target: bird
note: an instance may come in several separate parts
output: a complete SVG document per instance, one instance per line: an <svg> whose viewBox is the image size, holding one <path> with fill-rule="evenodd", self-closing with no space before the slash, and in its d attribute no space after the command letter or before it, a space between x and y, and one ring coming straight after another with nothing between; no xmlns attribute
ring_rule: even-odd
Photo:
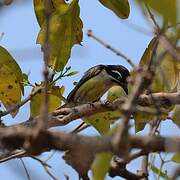
<svg viewBox="0 0 180 180"><path fill-rule="evenodd" d="M80 80L75 86L73 90L71 91L67 97L66 102L62 107L74 107L74 106L83 104L88 103L92 103L96 101L99 101L102 96L113 86L117 86L118 85L122 87L126 94L128 94L128 84L127 80L128 76L130 76L129 70L125 67L121 65L104 65L100 64L93 67L86 71L84 75Z"/></svg>

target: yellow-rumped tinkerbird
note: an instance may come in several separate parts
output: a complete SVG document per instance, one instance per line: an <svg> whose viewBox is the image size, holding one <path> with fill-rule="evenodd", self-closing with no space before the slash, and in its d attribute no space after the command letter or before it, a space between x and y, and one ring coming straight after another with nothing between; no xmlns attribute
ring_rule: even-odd
<svg viewBox="0 0 180 180"><path fill-rule="evenodd" d="M67 103L66 103L61 107L71 107L82 104L87 103L91 103L100 100L100 99L105 93L105 92L113 86L118 85L122 87L126 93L128 95L127 78L130 74L128 70L128 69L121 65L96 65L85 72L84 76L81 79L76 85L75 88L71 91L67 97Z"/></svg>

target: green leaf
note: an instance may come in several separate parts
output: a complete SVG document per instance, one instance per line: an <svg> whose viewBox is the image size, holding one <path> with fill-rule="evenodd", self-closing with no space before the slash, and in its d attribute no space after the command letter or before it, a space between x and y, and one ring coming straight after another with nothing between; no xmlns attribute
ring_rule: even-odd
<svg viewBox="0 0 180 180"><path fill-rule="evenodd" d="M73 71L69 73L64 76L72 76L79 73L79 71Z"/></svg>
<svg viewBox="0 0 180 180"><path fill-rule="evenodd" d="M71 49L75 44L79 44L81 43L83 34L82 33L82 29L83 25L81 20L79 16L80 12L80 9L78 4L78 0L74 0L69 4L67 4L63 1L52 0L54 10L53 8L52 12L49 18L49 51L49 65L52 69L57 71L61 71L67 63L69 58L70 58ZM41 44L43 46L45 42L46 36L46 24L44 19L44 15L37 15L42 13L38 12L38 8L36 6L35 8L38 20L41 25L41 29L38 36L37 41L37 43ZM41 3L44 2L45 1L41 1Z"/></svg>
<svg viewBox="0 0 180 180"><path fill-rule="evenodd" d="M110 161L111 161L113 155L110 153L98 153L100 154L96 154L95 160L94 160L92 165L91 167L93 175L93 178L91 179L96 180L102 180L104 179L106 174L108 170L110 165Z"/></svg>
<svg viewBox="0 0 180 180"><path fill-rule="evenodd" d="M137 117L134 117L135 123L135 133L136 133L143 130L144 129L147 122L147 121L142 120L144 119L140 119L139 121Z"/></svg>
<svg viewBox="0 0 180 180"><path fill-rule="evenodd" d="M178 14L177 7L178 9L178 1L174 0L163 0L163 2L162 4L162 0L143 0L145 3L158 13L163 16L163 17L165 21L170 21L174 26L177 22Z"/></svg>
<svg viewBox="0 0 180 180"><path fill-rule="evenodd" d="M173 110L172 113L173 111L172 119L175 124L179 126L177 127L180 127L180 105L176 105Z"/></svg>
<svg viewBox="0 0 180 180"><path fill-rule="evenodd" d="M171 159L172 161L176 163L180 163L180 153L175 153Z"/></svg>
<svg viewBox="0 0 180 180"><path fill-rule="evenodd" d="M24 87L27 86L31 86L31 84L28 78L28 74L24 73L22 74L23 76L23 80L22 84Z"/></svg>
<svg viewBox="0 0 180 180"><path fill-rule="evenodd" d="M108 112L97 113L93 115L83 119L86 123L91 125L102 135L106 134L109 131L111 122L110 119L112 114L110 114L112 113L108 111Z"/></svg>
<svg viewBox="0 0 180 180"><path fill-rule="evenodd" d="M101 135L107 134L110 128L110 125L120 118L122 114L121 113L120 111L105 111L107 112L97 113L95 114L86 118L84 118L84 121L88 124L92 125ZM111 102L118 98L119 97L123 96L127 96L124 91L120 86L114 86L108 90L107 100Z"/></svg>
<svg viewBox="0 0 180 180"><path fill-rule="evenodd" d="M130 11L130 9L128 0L99 0L105 7L111 10L119 17L123 19L124 19L128 18Z"/></svg>
<svg viewBox="0 0 180 180"><path fill-rule="evenodd" d="M15 60L6 49L1 46L0 47L0 89L0 99L6 109L8 109L13 106L13 105L21 102L21 92L23 93L24 91L22 90L24 90L22 85L23 77L21 70L19 66L16 62ZM11 114L13 117L17 114L18 110L16 111L11 113Z"/></svg>
<svg viewBox="0 0 180 180"><path fill-rule="evenodd" d="M158 168L154 165L151 164L151 170L156 174L161 177L165 179L171 179L167 176L168 175L163 172Z"/></svg>
<svg viewBox="0 0 180 180"><path fill-rule="evenodd" d="M50 112L54 111L56 109L61 106L62 98L61 99L63 92L64 94L64 87L62 86L63 87L55 86L50 86L48 90L49 99L48 110ZM41 112L42 105L44 96L45 95L41 92L40 92L34 96L31 100L30 104L31 116L32 117L38 116ZM40 87L38 86L32 89L34 90L31 91L37 90L35 89Z"/></svg>

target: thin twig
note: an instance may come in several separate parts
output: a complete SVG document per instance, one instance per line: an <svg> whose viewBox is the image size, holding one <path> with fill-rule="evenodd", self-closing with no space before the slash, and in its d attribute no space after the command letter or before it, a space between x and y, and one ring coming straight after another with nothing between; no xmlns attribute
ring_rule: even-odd
<svg viewBox="0 0 180 180"><path fill-rule="evenodd" d="M152 36L153 32L149 31L146 29L140 26L129 21L122 21L121 20L122 24L135 31L142 34L143 33L145 35L153 37Z"/></svg>
<svg viewBox="0 0 180 180"><path fill-rule="evenodd" d="M98 37L93 34L92 30L88 30L87 34L90 38L91 37L97 41L101 44L115 53L116 53L116 55L120 56L126 60L134 69L135 65L130 58L128 58L125 54L118 50L113 47L107 43L102 40Z"/></svg>
<svg viewBox="0 0 180 180"><path fill-rule="evenodd" d="M53 151L49 157L45 160L43 161L46 162L47 162L55 155L56 151Z"/></svg>
<svg viewBox="0 0 180 180"><path fill-rule="evenodd" d="M25 164L22 158L20 158L20 160L22 164L24 169L27 176L27 179L30 180L31 180L29 173Z"/></svg>
<svg viewBox="0 0 180 180"><path fill-rule="evenodd" d="M12 154L2 155L2 157L0 157L0 163L2 163L12 159L18 158L22 157L27 154L27 152L23 150L20 150L20 152L16 152Z"/></svg>
<svg viewBox="0 0 180 180"><path fill-rule="evenodd" d="M75 133L75 135L77 131L84 125L85 125L85 122L82 122L82 123L72 130L71 133Z"/></svg>
<svg viewBox="0 0 180 180"><path fill-rule="evenodd" d="M156 21L154 16L150 10L150 9L146 3L145 6L149 14L152 21L155 26L155 33L158 33L158 36L161 31L161 29Z"/></svg>
<svg viewBox="0 0 180 180"><path fill-rule="evenodd" d="M72 132L71 133L77 134L78 133L91 126L88 124L84 124L83 126Z"/></svg>
<svg viewBox="0 0 180 180"><path fill-rule="evenodd" d="M41 163L43 167L44 166L48 166L46 167L51 168L53 167L51 166L50 165L45 162L47 161L44 161L34 156L30 155L28 156L35 160Z"/></svg>
<svg viewBox="0 0 180 180"><path fill-rule="evenodd" d="M161 33L161 29L158 24L155 18L150 9L147 5L145 5L150 17L152 21L155 26L155 33L160 36L160 40L161 44L171 55L176 60L180 61L180 54L176 48L177 47L174 47L172 43L170 41L166 35Z"/></svg>
<svg viewBox="0 0 180 180"><path fill-rule="evenodd" d="M46 166L43 166L44 169L49 176L54 180L58 180L59 179L55 177Z"/></svg>
<svg viewBox="0 0 180 180"><path fill-rule="evenodd" d="M42 107L41 115L41 119L38 124L38 128L41 129L43 129L45 127L48 120L48 89L49 75L48 64L50 56L49 38L49 30L50 12L51 14L50 5L50 0L45 0L45 16L46 20L45 29L45 41L42 47L43 52L44 66L43 74L44 78L44 89L43 94L44 92L44 97Z"/></svg>

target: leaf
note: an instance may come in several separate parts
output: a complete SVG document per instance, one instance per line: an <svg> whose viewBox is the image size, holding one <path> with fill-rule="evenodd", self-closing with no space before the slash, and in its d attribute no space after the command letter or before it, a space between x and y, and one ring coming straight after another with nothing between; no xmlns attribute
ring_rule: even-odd
<svg viewBox="0 0 180 180"><path fill-rule="evenodd" d="M49 18L49 48L49 65L52 69L57 71L61 71L67 63L69 58L70 58L71 49L75 44L79 44L81 43L83 34L82 33L82 29L83 25L81 20L79 16L80 12L80 9L78 4L79 0L74 0L69 4L67 4L63 1L52 0L53 6L54 8ZM46 37L46 24L44 20L44 15L37 15L41 13L39 12L37 7L35 7L37 16L41 25L41 29L38 35L37 42L43 46L44 46L45 41Z"/></svg>
<svg viewBox="0 0 180 180"><path fill-rule="evenodd" d="M141 118L139 121L137 117L134 117L135 123L135 133L142 131L144 129L147 122L148 121L143 121Z"/></svg>
<svg viewBox="0 0 180 180"><path fill-rule="evenodd" d="M46 17L46 12L45 14L46 10L46 3L45 5L46 1L44 0L33 0L34 5L34 9L36 17L40 27L44 24ZM51 14L54 10L53 3L52 1L48 1L48 11L51 11Z"/></svg>
<svg viewBox="0 0 180 180"><path fill-rule="evenodd" d="M128 0L110 0L112 1L106 0L99 0L105 7L111 10L119 17L123 19L124 19L128 18L130 11L129 3Z"/></svg>
<svg viewBox="0 0 180 180"><path fill-rule="evenodd" d="M177 91L177 85L180 79L180 63L177 61L173 59L171 55L167 53L161 61L160 65L156 68L155 76L151 85L151 88L152 92L159 92L161 91L170 92L174 91L173 92ZM148 65L151 59L152 54L152 50L157 38L156 37L151 40L142 57L140 63L140 65ZM159 44L157 50L157 57L161 54L162 50L163 49L161 44Z"/></svg>
<svg viewBox="0 0 180 180"><path fill-rule="evenodd" d="M92 125L101 135L107 134L110 128L110 126L114 121L118 120L121 116L121 112L119 111L106 111L108 112L97 113L93 115L83 119L88 124ZM126 96L125 92L124 91L120 86L114 86L108 90L107 100L111 102L118 98L118 97L125 96Z"/></svg>
<svg viewBox="0 0 180 180"><path fill-rule="evenodd" d="M111 122L110 120L111 116L111 113L109 112L104 112L100 113L97 113L93 115L83 119L86 123L91 125L102 135L106 134L109 131Z"/></svg>
<svg viewBox="0 0 180 180"><path fill-rule="evenodd" d="M28 78L28 74L24 73L22 74L23 76L23 80L22 84L24 87L27 86L31 86L31 84Z"/></svg>
<svg viewBox="0 0 180 180"><path fill-rule="evenodd" d="M165 179L171 179L166 175L168 174L166 174L159 169L155 166L151 164L151 170L156 174L161 177Z"/></svg>
<svg viewBox="0 0 180 180"><path fill-rule="evenodd" d="M9 53L6 49L1 46L0 47L0 89L0 99L5 107L7 109L8 109L14 105L21 102L21 91L23 94L24 90L22 85L23 77L21 70L19 66L16 62L15 60ZM15 111L10 114L14 117L17 114L18 110Z"/></svg>
<svg viewBox="0 0 180 180"><path fill-rule="evenodd" d="M102 153L96 154L96 156L91 167L93 175L93 180L102 180L104 179L106 174L108 170L110 165L110 161L111 161L113 155L110 153L104 153L106 152Z"/></svg>
<svg viewBox="0 0 180 180"><path fill-rule="evenodd" d="M178 82L180 79L180 70L178 66L180 65L180 63L174 60L170 54L167 54L162 61L159 67L158 68L156 73L159 74L160 77L162 82L164 83L165 87L164 87L166 92L172 92L177 91L177 86Z"/></svg>
<svg viewBox="0 0 180 180"><path fill-rule="evenodd" d="M172 161L176 163L180 163L180 153L175 153L171 159Z"/></svg>
<svg viewBox="0 0 180 180"><path fill-rule="evenodd" d="M177 8L179 7L177 7L178 1L174 0L163 0L163 4L161 0L143 0L146 4L150 6L150 7L161 15L162 15L165 21L170 21L174 26L177 22L178 14Z"/></svg>
<svg viewBox="0 0 180 180"><path fill-rule="evenodd" d="M140 63L138 64L143 65L148 65L152 55L153 50L153 46L154 47L157 40L157 37L154 37L150 42L148 45L148 46L145 50L142 57L141 58Z"/></svg>
<svg viewBox="0 0 180 180"><path fill-rule="evenodd" d="M63 87L55 86L51 86L48 91L50 92L48 92L49 98L48 111L51 112L58 108L61 104L62 98L61 99L63 92L64 94L64 87L62 86ZM39 115L41 111L43 100L43 96L45 95L41 92L37 94L32 98L30 103L31 117L34 117ZM39 86L38 86L34 88L33 91L37 88L39 88Z"/></svg>
<svg viewBox="0 0 180 180"><path fill-rule="evenodd" d="M180 105L176 105L173 110L172 113L173 111L172 119L174 123L178 125L179 128L180 126Z"/></svg>
<svg viewBox="0 0 180 180"><path fill-rule="evenodd" d="M72 76L79 73L79 71L73 71L65 75L66 76L69 77L67 76Z"/></svg>

